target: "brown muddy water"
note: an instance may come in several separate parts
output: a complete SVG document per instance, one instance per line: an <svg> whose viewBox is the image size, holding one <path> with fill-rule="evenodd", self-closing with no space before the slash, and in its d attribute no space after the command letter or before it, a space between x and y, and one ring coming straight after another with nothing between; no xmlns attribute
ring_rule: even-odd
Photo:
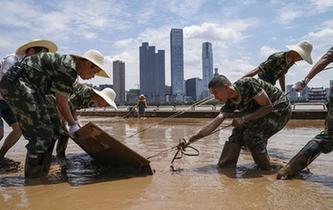
<svg viewBox="0 0 333 210"><path fill-rule="evenodd" d="M61 173L58 165L55 161L50 171L48 181L34 185L26 185L23 176L23 168L15 172L0 175L0 209L95 209L99 210L108 209L333 209L333 153L323 154L310 165L310 172L305 172L293 180L283 181L275 179L276 170L271 172L265 172L257 170L248 151L242 151L236 172L228 171L218 171L216 165L224 143L231 132L231 127L204 139L193 145L200 150L200 157L186 157L174 162L179 171L173 173L170 169L170 162L175 152L166 153L152 160L151 165L155 170L154 175L137 177L130 175L115 174L100 167L71 140L67 152L67 173ZM173 119L136 136L129 139L124 138L155 123L157 118L141 120L133 119L125 120L121 118L81 118L81 124L85 124L89 120L95 123L120 140L125 144L143 156L147 157L177 144L179 138L193 134L210 119ZM291 121L286 128L271 138L268 145L269 153L275 165L282 165L297 152L313 136L321 130L323 122L319 121ZM24 162L26 140L21 140L6 156L12 159Z"/></svg>

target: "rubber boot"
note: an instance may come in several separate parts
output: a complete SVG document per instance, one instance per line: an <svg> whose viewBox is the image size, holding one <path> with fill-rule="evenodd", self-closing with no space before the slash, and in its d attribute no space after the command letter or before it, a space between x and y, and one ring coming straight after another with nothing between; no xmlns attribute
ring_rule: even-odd
<svg viewBox="0 0 333 210"><path fill-rule="evenodd" d="M62 159L65 158L65 153L68 143L68 135L66 134L61 134L58 140L56 148L56 155L58 159Z"/></svg>
<svg viewBox="0 0 333 210"><path fill-rule="evenodd" d="M222 153L218 163L218 167L221 168L235 168L239 157L241 148L241 144L237 142L233 141L226 141L224 145Z"/></svg>
<svg viewBox="0 0 333 210"><path fill-rule="evenodd" d="M256 148L252 149L249 146L249 149L253 158L254 161L260 169L265 170L270 170L271 168L270 160L267 152L266 148L262 148L260 149Z"/></svg>
<svg viewBox="0 0 333 210"><path fill-rule="evenodd" d="M25 164L25 177L26 179L39 178L45 176L45 174L43 171L43 154L34 153L30 153L28 150L26 157Z"/></svg>
<svg viewBox="0 0 333 210"><path fill-rule="evenodd" d="M277 175L277 179L287 179L294 176L307 166L321 153L320 148L318 143L314 141L309 141L302 149L302 150L297 153L284 167L279 170Z"/></svg>

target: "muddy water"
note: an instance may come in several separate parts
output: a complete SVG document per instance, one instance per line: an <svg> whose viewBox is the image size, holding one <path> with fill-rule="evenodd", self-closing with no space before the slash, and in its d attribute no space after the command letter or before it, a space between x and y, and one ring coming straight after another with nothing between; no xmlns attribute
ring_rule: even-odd
<svg viewBox="0 0 333 210"><path fill-rule="evenodd" d="M310 172L301 174L298 178L288 181L276 181L275 176L275 171L269 172L258 171L253 163L250 155L246 152L242 152L239 161L237 171L218 171L215 166L218 160L224 143L231 132L229 128L194 144L201 152L199 157L186 157L175 162L178 172L170 172L170 161L174 153L167 153L152 160L151 166L156 170L154 176L138 177L127 175L115 174L100 167L74 143L70 141L67 153L67 173L62 173L59 167L55 162L52 166L49 177L43 184L25 185L22 168L17 172L0 175L0 209L149 209L333 209L333 153L322 155L309 167ZM130 139L124 138L149 126L158 119L139 120L135 119L124 120L120 118L89 118L95 123L142 155L147 157L175 145L180 137L186 136L194 133L204 124L209 121L205 119L175 119L153 128ZM285 129L273 137L269 142L268 149L274 164L278 166L291 157L313 136L321 130L322 121L291 121ZM9 152L8 157L17 160L24 161L25 150L24 145L26 141L22 140ZM87 122L88 118L81 118L81 124Z"/></svg>

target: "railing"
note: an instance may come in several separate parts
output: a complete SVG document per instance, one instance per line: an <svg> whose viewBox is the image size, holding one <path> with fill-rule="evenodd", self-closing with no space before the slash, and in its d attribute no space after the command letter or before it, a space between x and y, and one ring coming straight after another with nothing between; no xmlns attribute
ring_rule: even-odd
<svg viewBox="0 0 333 210"><path fill-rule="evenodd" d="M302 110L318 110L318 107L322 107L322 110L327 110L327 107L325 103L296 103L292 104L292 109L295 110L296 110L297 105L299 107L303 107Z"/></svg>
<svg viewBox="0 0 333 210"><path fill-rule="evenodd" d="M172 105L152 106L148 106L145 110L149 112L162 111L160 112L167 111L186 111L184 110L193 111L217 111L221 109L222 105L218 104L220 105L209 105L195 106L191 107L190 105ZM292 109L295 110L327 110L326 104L324 103L295 103L293 104L292 105ZM83 109L79 111L86 112L92 112L90 111L97 112L105 112L116 111L114 108L110 107L107 107L103 108L93 108ZM118 106L118 111L124 112L128 112L131 106Z"/></svg>

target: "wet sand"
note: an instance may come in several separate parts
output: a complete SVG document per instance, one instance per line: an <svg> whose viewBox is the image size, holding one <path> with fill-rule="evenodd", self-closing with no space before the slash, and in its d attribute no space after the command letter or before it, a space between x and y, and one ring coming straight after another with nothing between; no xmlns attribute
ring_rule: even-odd
<svg viewBox="0 0 333 210"><path fill-rule="evenodd" d="M68 164L67 174L62 173L57 163L52 164L48 181L37 185L25 185L22 168L17 172L0 175L0 209L150 209L333 209L333 153L323 154L310 165L310 172L302 174L293 180L283 181L274 179L276 171L266 172L257 170L248 151L242 151L236 171L225 170L221 171L217 170L216 165L224 144L231 132L231 127L205 138L193 145L200 150L200 157L185 157L174 162L178 172L170 171L170 162L175 152L165 154L151 160L151 165L156 171L153 176L136 177L132 174L123 176L108 170L101 168L71 140L67 150ZM156 118L143 120L115 118L100 118L89 118L89 119L133 149L143 156L147 157L177 144L179 138L190 135L199 130L201 126L207 123L211 119L173 119L129 139L125 137L145 128L160 119ZM268 145L269 153L273 162L277 167L289 159L305 145L308 140L322 129L323 121L291 121L285 129L271 138ZM22 139L9 153L7 157L24 163L26 141ZM87 122L88 118L80 118L81 124Z"/></svg>

